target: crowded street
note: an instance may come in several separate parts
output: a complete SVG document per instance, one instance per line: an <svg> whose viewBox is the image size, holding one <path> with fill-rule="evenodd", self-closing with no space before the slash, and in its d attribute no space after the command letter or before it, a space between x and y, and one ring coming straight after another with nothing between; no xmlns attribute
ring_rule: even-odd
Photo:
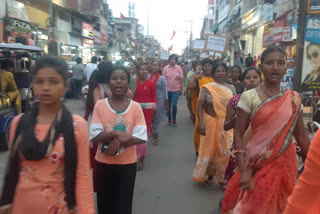
<svg viewBox="0 0 320 214"><path fill-rule="evenodd" d="M146 0L0 0L0 98L0 214L320 214L320 0L202 0L198 1Z"/></svg>
<svg viewBox="0 0 320 214"><path fill-rule="evenodd" d="M192 138L193 128L192 121L187 117L188 113L185 103L185 99L180 99L180 112L178 116L178 120L181 125L175 129L168 127L163 122L162 126L161 145L150 145L148 152L148 158L144 172L138 172L137 177L133 205L133 213L140 214L144 214L181 213L188 214L200 213L205 214L216 214L220 213L219 208L219 200L223 197L223 192L218 185L208 186L204 184L199 184L192 182L191 176L196 160L193 149L193 143L189 140ZM84 115L84 104L82 101L66 100L66 105L71 109L74 114ZM8 152L0 152L0 175L2 179L5 172L5 167L8 156Z"/></svg>

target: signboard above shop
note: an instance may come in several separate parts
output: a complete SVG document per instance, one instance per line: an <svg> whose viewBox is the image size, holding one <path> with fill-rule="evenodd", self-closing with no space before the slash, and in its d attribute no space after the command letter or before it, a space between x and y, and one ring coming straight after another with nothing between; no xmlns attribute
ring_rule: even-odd
<svg viewBox="0 0 320 214"><path fill-rule="evenodd" d="M31 37L32 31L32 29L30 23L17 19L15 19L11 18L9 21L9 29L7 30L10 30L11 34L18 36L27 37Z"/></svg>
<svg viewBox="0 0 320 214"><path fill-rule="evenodd" d="M242 17L241 26L241 28L242 30L254 25L260 22L265 22L272 21L273 19L273 5L271 4L263 4L265 5L260 5L250 11Z"/></svg>
<svg viewBox="0 0 320 214"><path fill-rule="evenodd" d="M88 38L93 39L93 28L94 30L93 26L85 22L83 22L82 25L82 36Z"/></svg>
<svg viewBox="0 0 320 214"><path fill-rule="evenodd" d="M320 58L320 18L316 17L308 16L306 22L305 40L304 45L304 54L301 83L301 91L313 91L320 90L320 76L318 72L320 68L319 64Z"/></svg>
<svg viewBox="0 0 320 214"><path fill-rule="evenodd" d="M318 0L308 0L308 12L311 13L320 13L320 1Z"/></svg>

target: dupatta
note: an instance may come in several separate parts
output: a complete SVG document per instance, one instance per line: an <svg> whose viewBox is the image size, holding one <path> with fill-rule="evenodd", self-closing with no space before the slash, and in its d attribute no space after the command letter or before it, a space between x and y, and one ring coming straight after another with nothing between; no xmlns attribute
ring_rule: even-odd
<svg viewBox="0 0 320 214"><path fill-rule="evenodd" d="M253 118L251 122L251 129L252 135L246 147L247 152L246 159L250 168L257 169L257 170L281 155L289 146L291 142L291 139L301 107L301 102L299 94L290 90L287 90L262 102L256 109L253 114Z"/></svg>

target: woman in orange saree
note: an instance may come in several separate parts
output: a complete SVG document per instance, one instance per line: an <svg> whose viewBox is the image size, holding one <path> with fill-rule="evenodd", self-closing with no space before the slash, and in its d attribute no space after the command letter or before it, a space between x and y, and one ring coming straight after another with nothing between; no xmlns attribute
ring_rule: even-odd
<svg viewBox="0 0 320 214"><path fill-rule="evenodd" d="M304 171L300 177L298 183L295 187L293 192L288 199L288 203L285 210L284 214L316 214L320 213L320 179L319 181L320 173L320 129L314 137L310 146L307 157L304 167Z"/></svg>
<svg viewBox="0 0 320 214"><path fill-rule="evenodd" d="M201 87L209 83L214 82L213 78L211 77L211 73L214 62L208 58L207 58L202 61L202 67L203 71L201 75L201 70L197 69L194 74L190 77L188 84L188 89L191 90L192 111L195 117L195 122L194 139L194 143L196 154L197 156L199 152L200 135L198 132L199 121L198 118L198 107L199 91Z"/></svg>
<svg viewBox="0 0 320 214"><path fill-rule="evenodd" d="M230 158L230 150L233 139L233 130L227 131L224 130L224 122L226 115L227 106L229 101L235 93L235 88L231 85L225 84L226 74L227 67L221 63L216 63L213 68L212 75L216 82L205 84L201 89L200 98L199 96L198 114L199 126L198 131L201 136L200 137L199 154L197 163L193 173L192 179L197 182L205 182L209 184L213 182L213 179L217 180L222 186L225 185L224 175Z"/></svg>
<svg viewBox="0 0 320 214"><path fill-rule="evenodd" d="M263 84L258 88L244 92L239 101L237 111L237 116L235 128L235 151L238 163L238 170L229 182L225 194L222 207L222 213L253 214L279 214L284 212L287 198L291 193L295 184L297 172L297 166L296 151L291 138L293 134L302 150L301 155L305 155L308 149L309 141L304 129L301 110L301 102L299 94L290 90L282 91L280 87L281 80L286 72L286 55L283 49L275 46L265 50L262 55L260 69L264 74L265 78ZM251 127L251 135L247 144L244 143L244 133L250 123Z"/></svg>

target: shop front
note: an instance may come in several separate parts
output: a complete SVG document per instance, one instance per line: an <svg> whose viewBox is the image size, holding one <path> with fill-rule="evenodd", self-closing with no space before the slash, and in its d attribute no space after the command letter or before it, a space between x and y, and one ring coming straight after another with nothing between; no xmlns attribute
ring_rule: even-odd
<svg viewBox="0 0 320 214"><path fill-rule="evenodd" d="M83 38L82 39L83 46L82 49L81 56L83 60L83 63L86 64L90 63L91 61L92 56L95 56L95 54L93 50L94 48L94 41L93 39Z"/></svg>
<svg viewBox="0 0 320 214"><path fill-rule="evenodd" d="M5 25L5 29L4 40L9 43L20 43L24 45L35 45L35 43L33 39L36 35L32 33L37 31L36 30L29 22L28 22L14 18L8 18Z"/></svg>
<svg viewBox="0 0 320 214"><path fill-rule="evenodd" d="M94 29L93 25L91 25L85 22L83 22L82 25L82 42L83 46L81 52L81 56L83 60L83 63L86 64L90 63L91 61L92 56L96 55L95 54L93 51L94 45Z"/></svg>
<svg viewBox="0 0 320 214"><path fill-rule="evenodd" d="M263 45L264 37L264 26L267 24L271 23L273 19L273 5L271 4L263 4L265 5L260 5L255 8L251 10L242 17L241 24L241 29L242 33L241 40L242 40L246 41L245 48L245 52L246 54L250 54L253 56L259 56L262 52L264 49Z"/></svg>

